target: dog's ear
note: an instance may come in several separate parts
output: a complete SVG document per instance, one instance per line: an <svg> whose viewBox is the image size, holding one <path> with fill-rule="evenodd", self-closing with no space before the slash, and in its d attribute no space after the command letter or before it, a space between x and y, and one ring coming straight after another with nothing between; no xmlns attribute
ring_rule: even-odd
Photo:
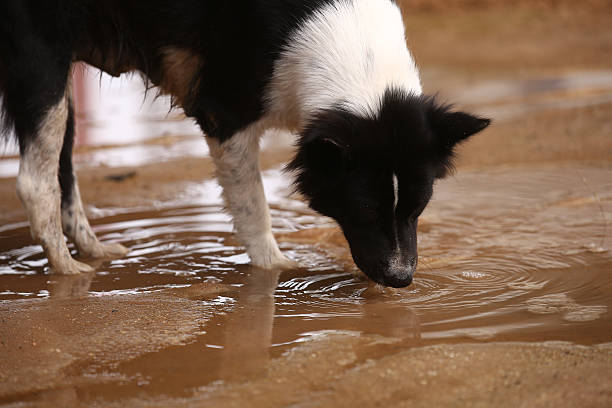
<svg viewBox="0 0 612 408"><path fill-rule="evenodd" d="M459 111L450 111L450 107L437 105L432 101L427 115L430 126L434 135L435 148L438 152L442 160L441 169L437 177L444 177L451 170L453 166L452 162L454 154L454 149L457 144L467 139L471 136L485 129L491 123L490 119L480 117L467 113Z"/></svg>
<svg viewBox="0 0 612 408"><path fill-rule="evenodd" d="M307 197L312 198L319 192L333 190L344 175L349 155L349 147L340 136L326 132L321 129L309 129L309 132L303 134L299 142L296 154L292 161L287 165L286 169L295 172L296 177L295 184L298 190Z"/></svg>
<svg viewBox="0 0 612 408"><path fill-rule="evenodd" d="M491 123L490 119L478 117L464 112L450 112L447 107L432 106L429 113L429 122L437 140L438 146L444 152L451 153L453 147L473 135L485 129Z"/></svg>
<svg viewBox="0 0 612 408"><path fill-rule="evenodd" d="M302 165L312 171L326 173L332 176L330 173L336 173L344 166L349 153L349 146L339 135L322 132L313 131L303 137L299 145L298 155L302 160Z"/></svg>

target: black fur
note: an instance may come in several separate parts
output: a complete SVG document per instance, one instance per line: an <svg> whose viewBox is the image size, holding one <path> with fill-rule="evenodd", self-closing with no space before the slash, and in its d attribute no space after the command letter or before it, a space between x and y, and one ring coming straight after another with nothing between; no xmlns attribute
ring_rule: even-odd
<svg viewBox="0 0 612 408"><path fill-rule="evenodd" d="M490 121L459 112L451 112L448 106L438 105L432 97L416 96L389 89L381 103L382 109L377 117L361 118L339 106L335 109L322 111L310 124L301 136L298 153L287 168L296 173L296 187L309 201L312 208L335 219L341 226L349 244L356 264L373 280L385 285L401 287L410 283L417 262L416 230L419 216L431 198L435 179L445 176L452 166L453 150L456 145L487 126ZM395 173L399 182L399 198L397 208L393 211L394 196L392 178ZM397 261L392 265L388 264L391 258Z"/></svg>
<svg viewBox="0 0 612 408"><path fill-rule="evenodd" d="M13 126L22 151L31 140L47 109L58 102L63 97L70 65L70 51L67 47L57 45L66 40L65 33L57 32L51 27L39 24L42 19L61 19L58 15L62 11L50 9L48 2L40 2L41 7L28 7L30 2L9 0L0 3L0 71L0 93L3 98L3 131ZM50 46L49 42L58 44Z"/></svg>
<svg viewBox="0 0 612 408"><path fill-rule="evenodd" d="M5 128L14 124L21 146L32 135L44 111L61 97L72 60L82 60L115 76L128 71L140 71L156 86L165 80L161 65L162 50L167 47L186 49L202 59L203 63L191 84L195 86L182 106L187 114L195 119L208 135L224 140L261 117L264 112L263 92L272 75L273 65L293 28L310 13L332 0L269 0L265 1L183 0L178 1L144 0L3 0L0 4L0 91L4 98Z"/></svg>
<svg viewBox="0 0 612 408"><path fill-rule="evenodd" d="M75 134L74 113L73 103L71 102L68 109L68 117L59 163L59 173L58 175L61 192L61 198L62 208L68 207L72 202L75 185L75 179L72 161L72 154Z"/></svg>

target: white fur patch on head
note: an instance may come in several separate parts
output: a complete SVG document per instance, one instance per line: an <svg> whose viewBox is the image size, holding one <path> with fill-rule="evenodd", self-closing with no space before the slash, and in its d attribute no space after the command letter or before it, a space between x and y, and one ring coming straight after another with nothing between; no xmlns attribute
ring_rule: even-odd
<svg viewBox="0 0 612 408"><path fill-rule="evenodd" d="M398 180L396 175L395 172L392 176L393 186L394 195L394 199L393 210L395 211L397 207L399 199L399 189Z"/></svg>
<svg viewBox="0 0 612 408"><path fill-rule="evenodd" d="M287 122L299 126L304 123L318 110L330 108L342 103L345 108L361 116L376 116L379 111L382 98L387 89L396 88L419 96L422 92L418 70L406 44L402 17L399 8L390 0L339 0L314 12L290 38L288 45L277 63L268 96L269 108L274 114L289 116L284 118Z"/></svg>

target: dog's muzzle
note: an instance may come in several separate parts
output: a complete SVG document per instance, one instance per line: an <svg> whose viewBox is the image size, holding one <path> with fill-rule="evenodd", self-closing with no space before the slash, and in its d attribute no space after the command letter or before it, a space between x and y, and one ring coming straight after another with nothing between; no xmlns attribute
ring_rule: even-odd
<svg viewBox="0 0 612 408"><path fill-rule="evenodd" d="M401 265L394 265L390 267L381 276L382 280L381 284L392 287L396 288L400 288L408 286L412 283L414 273L416 270L417 263L416 258L412 258L407 264Z"/></svg>

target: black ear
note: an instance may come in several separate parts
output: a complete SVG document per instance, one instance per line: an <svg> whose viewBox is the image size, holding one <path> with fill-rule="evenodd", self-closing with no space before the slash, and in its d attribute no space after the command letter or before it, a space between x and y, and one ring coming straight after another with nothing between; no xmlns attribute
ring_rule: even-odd
<svg viewBox="0 0 612 408"><path fill-rule="evenodd" d="M289 166L294 170L307 170L313 172L328 174L332 176L344 167L348 154L349 148L341 139L335 135L328 135L317 132L313 132L301 138L296 156Z"/></svg>
<svg viewBox="0 0 612 408"><path fill-rule="evenodd" d="M433 133L434 147L437 150L440 160L436 176L438 178L444 178L454 170L454 147L459 143L463 141L486 128L491 123L490 119L482 118L463 112L451 112L449 106L437 105L432 97L429 101L430 105L427 114L428 121Z"/></svg>
<svg viewBox="0 0 612 408"><path fill-rule="evenodd" d="M339 135L325 131L328 129L310 128L300 138L296 154L292 161L287 165L286 169L295 173L295 185L298 191L310 199L322 191L332 191L344 175L347 165L349 154L349 147Z"/></svg>
<svg viewBox="0 0 612 408"><path fill-rule="evenodd" d="M450 112L449 107L432 105L428 116L430 125L438 142L438 145L444 154L452 154L453 147L458 143L463 141L486 128L491 123L490 119L482 118L463 112Z"/></svg>

